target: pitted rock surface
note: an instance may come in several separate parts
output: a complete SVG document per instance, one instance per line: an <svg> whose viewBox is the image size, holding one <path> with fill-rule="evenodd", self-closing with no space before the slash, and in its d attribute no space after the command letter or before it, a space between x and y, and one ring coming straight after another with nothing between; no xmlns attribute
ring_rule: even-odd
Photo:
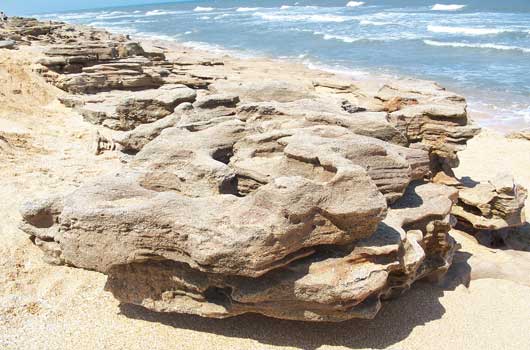
<svg viewBox="0 0 530 350"><path fill-rule="evenodd" d="M279 318L313 321L339 321L355 318L374 318L384 301L399 295L420 279L438 279L450 266L456 245L448 234L452 222L450 212L459 194L455 188L428 182L434 174L452 175L451 168L458 163L457 153L478 130L468 122L465 100L434 83L414 80L398 80L385 83L346 81L320 73L318 79L296 76L284 79L272 68L246 73L249 67L225 64L224 59L181 56L167 59L161 50L146 50L126 36L113 35L97 29L23 19L12 19L0 29L0 35L24 44L41 45L43 54L36 68L45 79L67 93L60 100L81 113L89 122L114 130L111 138L96 140L98 150L119 148L125 164L114 173L85 183L73 192L30 200L22 209L22 230L29 234L51 262L99 271L108 275L107 289L121 302L136 304L158 312L178 312L221 318L252 312ZM510 203L503 201L495 210L508 209ZM509 195L495 187L499 196Z"/></svg>

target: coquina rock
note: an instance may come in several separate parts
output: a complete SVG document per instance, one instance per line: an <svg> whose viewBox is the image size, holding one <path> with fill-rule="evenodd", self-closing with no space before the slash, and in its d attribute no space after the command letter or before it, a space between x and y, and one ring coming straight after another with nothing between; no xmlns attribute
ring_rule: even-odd
<svg viewBox="0 0 530 350"><path fill-rule="evenodd" d="M513 132L507 136L508 138L515 139L527 140L530 141L530 129L525 129L515 132Z"/></svg>
<svg viewBox="0 0 530 350"><path fill-rule="evenodd" d="M67 195L29 203L22 210L24 221L22 229L33 236L51 261L104 272L110 276L107 287L120 301L138 304L157 311L190 313L211 317L225 317L251 312L282 318L317 321L338 321L353 318L373 318L381 306L381 301L398 295L418 279L441 275L451 263L454 245L449 235L451 206L458 196L454 188L417 181L428 169L407 160L407 148L356 134L337 126L321 125L258 134L234 116L229 120L195 131L176 126L167 128L144 146L120 172L96 180ZM428 152L410 149L422 153L428 164Z"/></svg>
<svg viewBox="0 0 530 350"><path fill-rule="evenodd" d="M61 97L62 103L79 111L87 121L118 131L106 139L98 133L96 150L115 149L122 150L124 165L113 173L87 182L73 192L30 200L21 208L22 228L44 252L49 262L98 271L108 275L107 289L121 302L136 304L158 312L179 312L221 318L252 312L285 319L316 321L339 321L355 318L374 318L384 301L399 295L420 279L438 279L450 266L456 245L448 234L452 223L451 210L459 195L456 188L428 182L433 175L442 172L450 178L452 166L458 163L457 153L477 131L468 121L465 100L431 82L401 80L385 83L344 81L319 74L318 80L296 75L287 79L270 67L247 75L248 67L231 66L216 58L181 57L166 59L162 52L148 52L128 38L89 28L19 20L11 22L8 29L30 43L44 47L38 70L51 83L70 94ZM510 212L510 203L499 199L508 193L495 187L499 198L493 208ZM43 33L36 37L28 36L30 32Z"/></svg>
<svg viewBox="0 0 530 350"><path fill-rule="evenodd" d="M527 190L523 187L514 183L513 177L508 174L499 174L489 182L485 183L479 183L472 186L465 187L461 187L459 191L459 201L453 208L452 213L458 218L462 225L476 231L486 230L487 231L495 231L515 227L522 226L526 221L524 210L524 204L527 197Z"/></svg>
<svg viewBox="0 0 530 350"><path fill-rule="evenodd" d="M165 85L157 89L151 89L136 91L114 91L82 96L76 95L70 95L59 98L63 103L78 110L85 120L95 124L101 124L106 126L111 129L120 130L128 130L133 129L137 126L154 122L167 116L173 113L176 107L181 104L187 102L194 102L196 98L196 91L183 85Z"/></svg>

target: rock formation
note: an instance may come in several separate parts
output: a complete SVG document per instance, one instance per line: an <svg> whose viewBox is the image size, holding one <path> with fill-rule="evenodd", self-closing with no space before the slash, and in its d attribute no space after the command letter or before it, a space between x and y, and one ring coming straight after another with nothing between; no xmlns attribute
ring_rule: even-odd
<svg viewBox="0 0 530 350"><path fill-rule="evenodd" d="M398 296L420 278L436 279L450 267L455 246L448 233L453 222L449 213L459 194L455 188L428 182L433 175L452 176L451 168L458 163L457 153L478 130L468 123L465 100L433 83L409 80L391 81L384 84L344 81L330 77L281 79L267 69L248 76L219 60L190 57L167 59L161 52L149 52L127 38L100 31L61 24L16 20L10 24L11 32L43 47L38 69L48 81L67 92L60 101L77 110L87 121L116 131L109 140L97 134L95 150L120 148L125 165L114 173L86 183L71 193L30 200L21 210L23 221L21 228L41 247L50 262L99 271L108 275L107 287L120 301L140 305L159 312L178 312L221 318L252 312L280 318L315 321L339 321L355 318L374 318L384 300ZM493 185L489 211L515 220L516 211L507 188Z"/></svg>
<svg viewBox="0 0 530 350"><path fill-rule="evenodd" d="M452 213L458 220L460 228L475 235L480 242L489 246L501 246L507 241L509 235L516 234L518 229L522 229L526 222L524 205L527 198L527 189L515 183L513 177L508 174L499 174L487 183L480 183L460 184L456 186L459 190L459 199L457 203L452 209Z"/></svg>
<svg viewBox="0 0 530 350"><path fill-rule="evenodd" d="M526 140L530 141L530 129L525 129L515 132L512 133L507 136L508 138L517 139Z"/></svg>

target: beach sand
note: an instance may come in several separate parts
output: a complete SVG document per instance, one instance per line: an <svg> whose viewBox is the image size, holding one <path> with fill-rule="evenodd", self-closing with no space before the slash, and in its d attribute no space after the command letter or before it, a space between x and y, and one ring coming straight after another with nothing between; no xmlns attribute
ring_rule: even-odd
<svg viewBox="0 0 530 350"><path fill-rule="evenodd" d="M120 305L104 288L106 277L99 273L66 267L51 266L42 261L42 252L16 227L20 221L18 207L26 200L51 191L61 193L73 189L86 180L116 168L119 163L116 153L108 152L96 157L90 150L91 136L97 127L83 121L81 116L59 104L56 98L61 92L47 84L31 70L30 63L36 54L30 47L16 51L0 50L0 169L0 211L3 215L0 225L0 349L209 349L408 349L530 349L530 252L493 250L479 245L467 234L455 231L454 236L462 246L444 283L437 285L417 283L401 298L387 303L375 320L357 320L336 324L318 324L278 320L255 315L246 315L223 320L216 320L184 315L155 314L134 306ZM530 189L530 141L508 140L501 134L485 129L461 155L461 165L457 170L457 176L468 176L476 180L486 180L501 170L513 173L517 181ZM257 60L250 60L240 65L256 64Z"/></svg>

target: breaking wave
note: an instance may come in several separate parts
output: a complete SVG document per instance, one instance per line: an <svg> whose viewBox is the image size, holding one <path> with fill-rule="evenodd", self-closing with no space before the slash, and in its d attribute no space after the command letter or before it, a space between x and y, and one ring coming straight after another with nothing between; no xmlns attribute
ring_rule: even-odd
<svg viewBox="0 0 530 350"><path fill-rule="evenodd" d="M467 5L453 4L435 4L431 9L434 11L456 11L464 8Z"/></svg>
<svg viewBox="0 0 530 350"><path fill-rule="evenodd" d="M485 28L459 27L440 26L434 25L428 25L427 27L428 31L436 33L460 34L469 35L492 35L499 34L504 32L508 32L512 31L507 29Z"/></svg>
<svg viewBox="0 0 530 350"><path fill-rule="evenodd" d="M326 14L318 15L320 14L306 15L301 14L297 15L289 15L269 13L264 13L258 12L253 15L268 21L303 22L303 21L308 22L344 22L349 21L355 19L352 17L336 15Z"/></svg>
<svg viewBox="0 0 530 350"><path fill-rule="evenodd" d="M214 8L210 7L204 7L198 6L193 10L196 12L209 12L214 10Z"/></svg>
<svg viewBox="0 0 530 350"><path fill-rule="evenodd" d="M530 48L526 48L515 46L503 45L487 43L471 43L449 42L442 42L431 40L424 40L423 42L427 45L441 47L467 48L484 49L490 49L506 51L518 51L526 53L530 53Z"/></svg>
<svg viewBox="0 0 530 350"><path fill-rule="evenodd" d="M166 15L175 14L178 12L174 11L169 11L157 10L153 10L145 13L145 16L155 16Z"/></svg>
<svg viewBox="0 0 530 350"><path fill-rule="evenodd" d="M346 4L347 7L356 7L364 5L366 3L359 1L351 1Z"/></svg>
<svg viewBox="0 0 530 350"><path fill-rule="evenodd" d="M254 7L241 7L236 9L236 12L246 12L258 10L260 8Z"/></svg>

